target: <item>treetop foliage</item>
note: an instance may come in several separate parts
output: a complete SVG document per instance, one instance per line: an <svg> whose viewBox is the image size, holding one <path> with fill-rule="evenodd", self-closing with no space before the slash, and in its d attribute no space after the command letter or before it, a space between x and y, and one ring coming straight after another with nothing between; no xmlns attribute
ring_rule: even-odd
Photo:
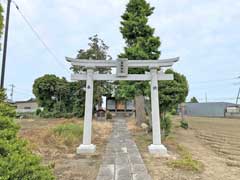
<svg viewBox="0 0 240 180"><path fill-rule="evenodd" d="M148 19L153 13L154 7L149 6L151 5L145 1L147 0L130 0L127 5L125 13L122 16L122 18L120 30L124 39L126 43L126 46L123 53L118 56L121 58L127 58L130 60L155 60L159 58L161 53L159 50L161 43L159 37L154 36L155 29L148 25ZM116 93L118 99L130 99L138 95L146 95L146 92L149 87L149 82L128 82L124 81L117 84ZM129 69L129 74L143 74L149 69L145 68L136 68L132 69Z"/></svg>
<svg viewBox="0 0 240 180"><path fill-rule="evenodd" d="M196 97L192 97L190 101L192 103L199 103Z"/></svg>
<svg viewBox="0 0 240 180"><path fill-rule="evenodd" d="M109 48L102 39L99 38L98 35L95 35L89 38L90 42L88 43L89 47L87 50L81 49L79 51L77 55L77 58L80 59L97 59L104 60L111 59L111 57L107 52Z"/></svg>
<svg viewBox="0 0 240 180"><path fill-rule="evenodd" d="M98 35L95 35L89 38L89 40L90 42L88 44L89 48L85 50L83 49L78 50L77 59L84 59L101 60L111 60L112 58L109 54L108 56L108 51L109 47L105 44L103 40L98 37ZM102 68L97 70L101 73L110 73L111 71L110 69ZM79 67L74 67L74 66L70 68L76 73L80 71Z"/></svg>
<svg viewBox="0 0 240 180"><path fill-rule="evenodd" d="M125 13L122 16L123 22L122 20L120 30L122 34L124 39L125 39L127 44L131 46L137 43L137 39L141 37L146 37L144 38L150 37L154 34L154 29L147 25L148 21L148 17L153 14L153 12L154 8L149 6L151 5L144 0L130 0L130 1L127 5Z"/></svg>
<svg viewBox="0 0 240 180"><path fill-rule="evenodd" d="M124 50L125 52L119 55L119 57L124 58L128 58L129 60L152 59L152 60L157 59L160 57L160 53L159 48L161 44L160 42L160 38L155 36L154 35L154 31L156 30L148 25L148 17L153 14L154 8L155 7L151 7L149 3L148 3L144 0L130 0L128 4L127 5L125 13L122 16L122 18L120 30L127 45Z"/></svg>
<svg viewBox="0 0 240 180"><path fill-rule="evenodd" d="M108 54L108 50L109 48L102 39L99 38L98 35L95 35L89 38L89 48L85 50L82 49L78 51L77 58L80 59L84 59L103 60L110 60L113 58ZM110 95L112 92L112 87L111 83L102 81L95 81L94 84L94 105L98 105L101 106L102 100L102 96L107 95L105 96L110 96ZM104 74L111 73L111 69L105 68L99 68L94 71L97 71ZM79 70L82 70L77 67L73 67L71 68L75 73L81 71Z"/></svg>

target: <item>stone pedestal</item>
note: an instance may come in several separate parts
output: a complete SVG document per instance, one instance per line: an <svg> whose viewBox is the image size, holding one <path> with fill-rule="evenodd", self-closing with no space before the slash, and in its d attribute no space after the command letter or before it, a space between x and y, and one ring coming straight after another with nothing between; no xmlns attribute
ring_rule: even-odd
<svg viewBox="0 0 240 180"><path fill-rule="evenodd" d="M163 145L157 145L151 144L153 145L148 146L149 152L152 154L158 154L162 156L167 156L168 154L167 155L167 150L165 146Z"/></svg>
<svg viewBox="0 0 240 180"><path fill-rule="evenodd" d="M77 154L93 153L96 151L96 146L92 144L88 145L81 144L77 149Z"/></svg>

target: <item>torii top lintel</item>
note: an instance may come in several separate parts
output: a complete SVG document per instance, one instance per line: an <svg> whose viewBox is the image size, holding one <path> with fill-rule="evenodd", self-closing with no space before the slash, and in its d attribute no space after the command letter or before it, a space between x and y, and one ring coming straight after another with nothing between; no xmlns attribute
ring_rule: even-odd
<svg viewBox="0 0 240 180"><path fill-rule="evenodd" d="M128 68L148 67L153 68L167 67L171 67L173 64L179 60L179 57L175 57L177 58L164 59L160 60L130 60L124 59L127 60L127 64ZM112 68L117 67L117 59L116 61L110 60L97 60L81 59L77 59L66 57L66 60L72 64L73 66L77 66L87 68L95 67L98 68L104 68L104 67L108 68Z"/></svg>

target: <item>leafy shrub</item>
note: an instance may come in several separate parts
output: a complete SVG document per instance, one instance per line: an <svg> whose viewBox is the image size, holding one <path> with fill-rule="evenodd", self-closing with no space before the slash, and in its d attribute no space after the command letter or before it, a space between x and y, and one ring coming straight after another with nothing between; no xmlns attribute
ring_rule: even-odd
<svg viewBox="0 0 240 180"><path fill-rule="evenodd" d="M182 127L184 129L188 129L189 126L187 121L183 120L181 120L180 123L180 127Z"/></svg>
<svg viewBox="0 0 240 180"><path fill-rule="evenodd" d="M60 111L47 112L49 111L43 110L45 111L41 111L39 115L40 117L45 118L72 118L76 115L73 113L59 112Z"/></svg>
<svg viewBox="0 0 240 180"><path fill-rule="evenodd" d="M55 179L52 172L49 167L41 165L41 159L30 151L27 149L26 142L18 138L17 135L19 128L14 121L13 118L15 116L15 112L14 108L0 100L0 179L7 180L36 180L51 180Z"/></svg>
<svg viewBox="0 0 240 180"><path fill-rule="evenodd" d="M80 108L75 106L75 105L73 109L73 115L74 115L74 117L80 118L84 116L84 106L82 105L81 106L83 106L83 107ZM83 103L82 103L83 104Z"/></svg>
<svg viewBox="0 0 240 180"><path fill-rule="evenodd" d="M172 109L171 114L172 115L177 115L177 110L176 109Z"/></svg>
<svg viewBox="0 0 240 180"><path fill-rule="evenodd" d="M41 116L40 115L42 111L41 109L37 109L35 113L36 113L37 116Z"/></svg>
<svg viewBox="0 0 240 180"><path fill-rule="evenodd" d="M65 113L63 116L64 118L69 119L74 117L74 113Z"/></svg>
<svg viewBox="0 0 240 180"><path fill-rule="evenodd" d="M106 117L107 120L112 119L112 114L109 112L107 112Z"/></svg>
<svg viewBox="0 0 240 180"><path fill-rule="evenodd" d="M32 118L36 115L35 114L34 112L26 112L22 113L24 112L19 113L19 111L16 115L17 118L22 118L27 119Z"/></svg>
<svg viewBox="0 0 240 180"><path fill-rule="evenodd" d="M40 117L45 118L53 118L54 116L55 115L51 112L46 111L42 111L40 114Z"/></svg>
<svg viewBox="0 0 240 180"><path fill-rule="evenodd" d="M0 102L0 116L1 116L5 117L3 116L11 117L16 117L16 114L15 107L13 107L13 106L3 102Z"/></svg>
<svg viewBox="0 0 240 180"><path fill-rule="evenodd" d="M72 123L68 123L66 124L61 124L57 126L53 129L53 131L55 135L60 137L63 138L65 144L68 145L72 145L78 141L82 137L83 131L83 127L81 125Z"/></svg>

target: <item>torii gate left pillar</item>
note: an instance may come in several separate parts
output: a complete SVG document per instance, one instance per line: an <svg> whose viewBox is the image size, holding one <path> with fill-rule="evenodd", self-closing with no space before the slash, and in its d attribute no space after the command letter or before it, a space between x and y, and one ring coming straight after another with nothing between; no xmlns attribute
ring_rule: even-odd
<svg viewBox="0 0 240 180"><path fill-rule="evenodd" d="M84 153L94 153L96 149L96 146L92 144L91 145L92 127L92 118L93 100L93 84L94 86L93 79L94 67L89 67L88 66L87 71L86 90L85 105L84 122L83 141L83 142L77 149L77 154Z"/></svg>

